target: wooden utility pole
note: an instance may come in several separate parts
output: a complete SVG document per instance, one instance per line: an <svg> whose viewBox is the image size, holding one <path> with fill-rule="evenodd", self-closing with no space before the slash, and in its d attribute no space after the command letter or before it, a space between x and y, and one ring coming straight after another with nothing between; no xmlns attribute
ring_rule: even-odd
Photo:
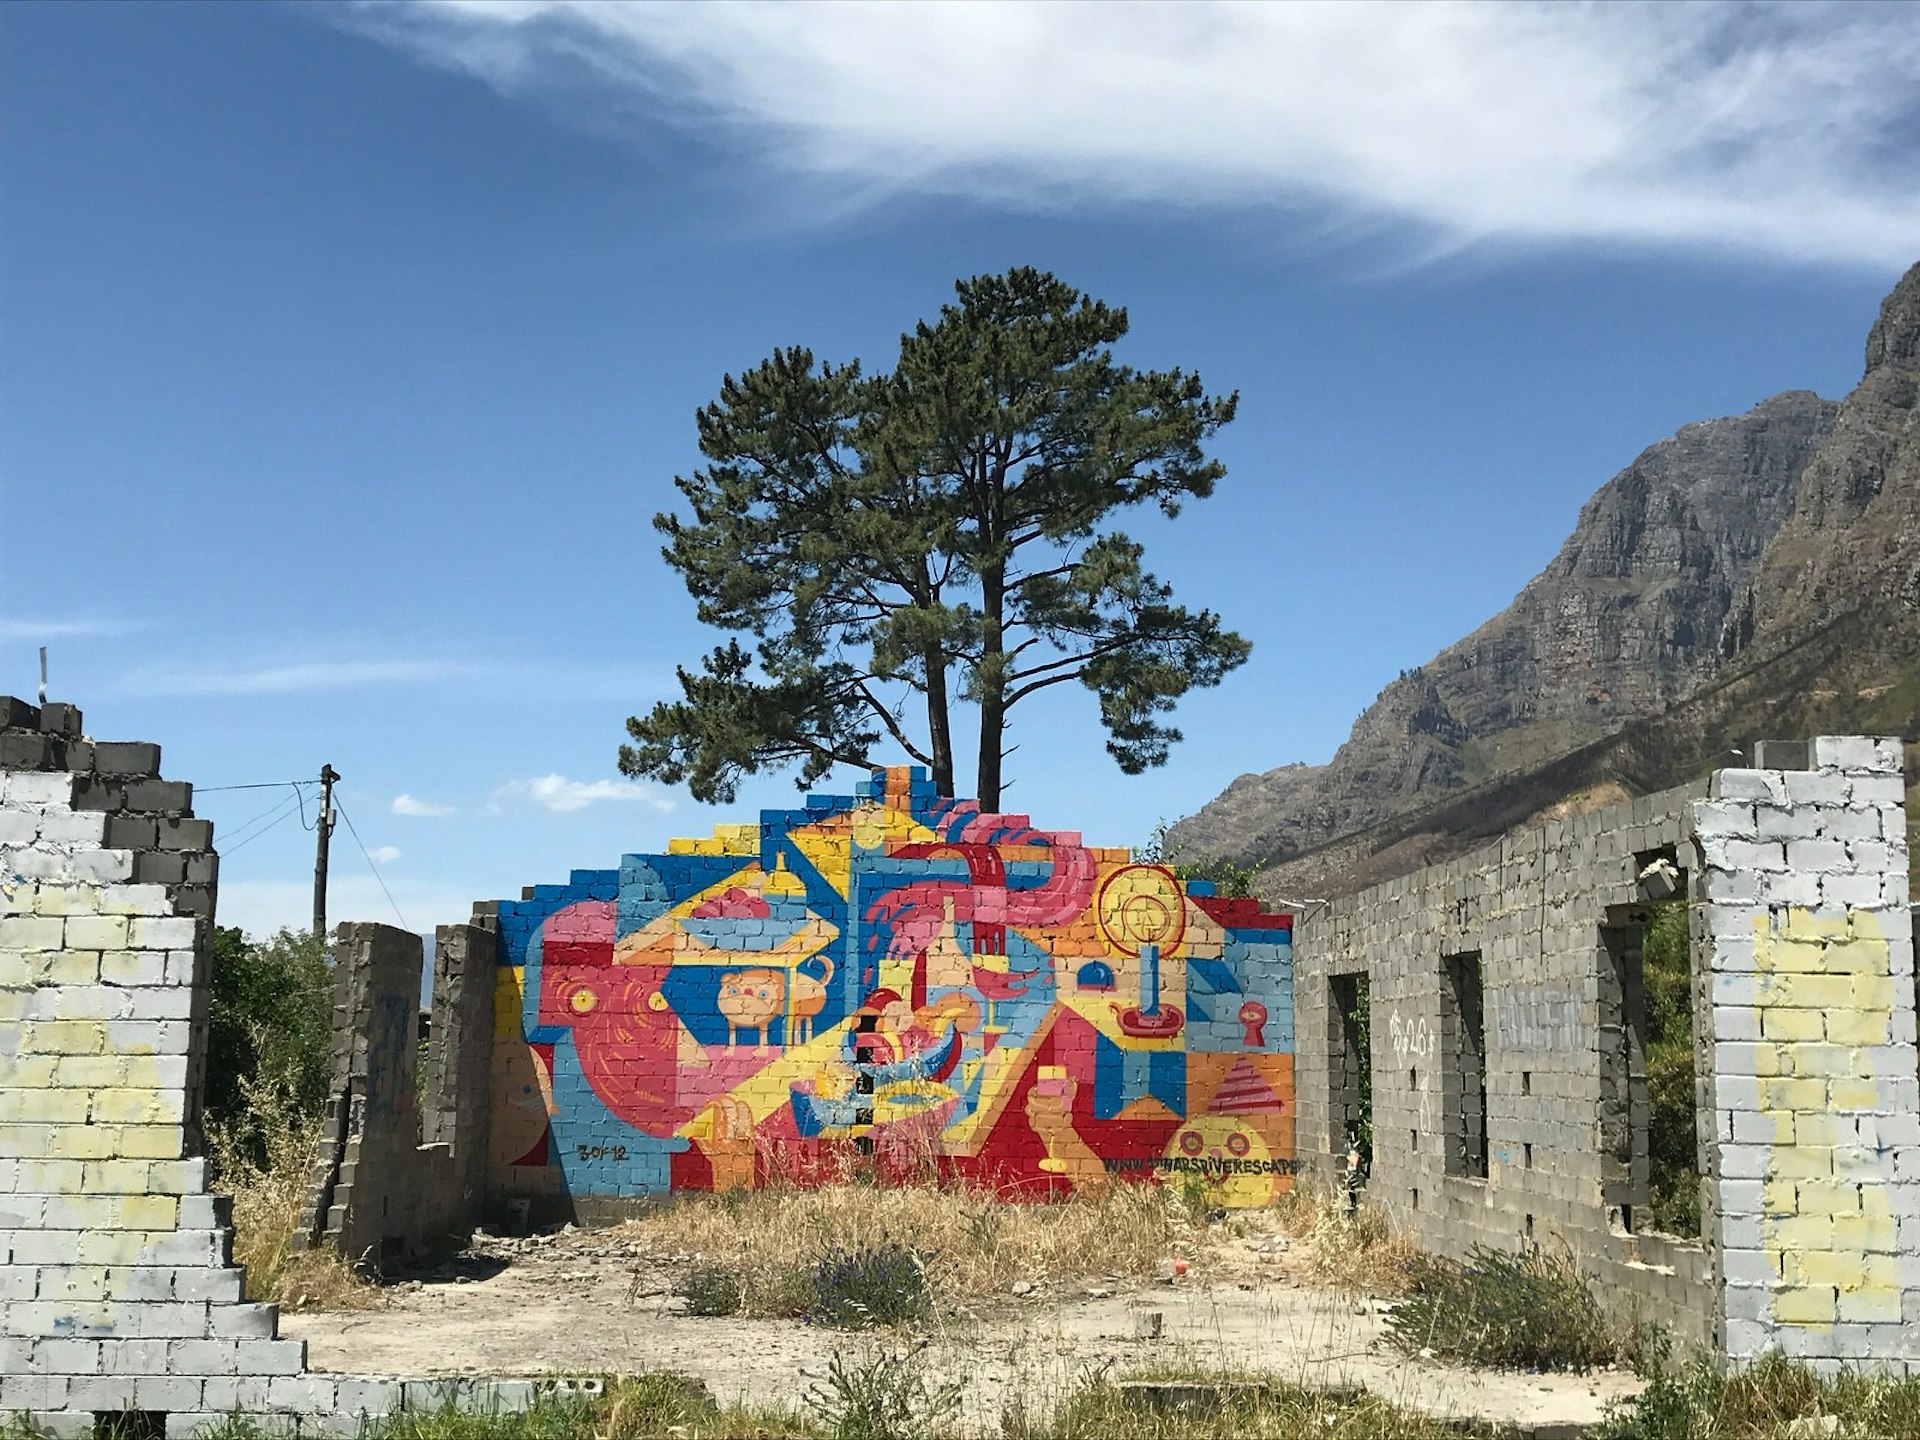
<svg viewBox="0 0 1920 1440"><path fill-rule="evenodd" d="M321 791L316 828L316 859L314 876L313 929L323 946L326 938L327 886L330 835L334 824L334 813L331 804L331 787L342 777L328 764L323 764L320 774Z"/></svg>

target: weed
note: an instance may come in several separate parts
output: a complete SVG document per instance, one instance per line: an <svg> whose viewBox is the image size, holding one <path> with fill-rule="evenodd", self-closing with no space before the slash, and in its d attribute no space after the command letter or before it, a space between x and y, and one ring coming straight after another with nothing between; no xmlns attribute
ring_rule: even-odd
<svg viewBox="0 0 1920 1440"><path fill-rule="evenodd" d="M291 1252L291 1244L309 1181L319 1122L299 1110L282 1087L240 1076L236 1083L250 1105L244 1143L228 1130L216 1126L208 1131L209 1151L233 1201L234 1261L245 1267L247 1299L277 1302L289 1309L365 1309L381 1304L380 1292L331 1251ZM265 1154L265 1164L255 1164L254 1154Z"/></svg>
<svg viewBox="0 0 1920 1440"><path fill-rule="evenodd" d="M924 1343L899 1351L873 1348L852 1360L836 1350L825 1375L808 1390L807 1403L820 1417L835 1440L933 1440L958 1415L962 1385L955 1380L931 1381L924 1371Z"/></svg>
<svg viewBox="0 0 1920 1440"><path fill-rule="evenodd" d="M1048 1425L1030 1428L1008 1440L1210 1440L1224 1436L1285 1440L1322 1437L1326 1440L1457 1440L1460 1432L1447 1424L1401 1410L1380 1399L1357 1392L1317 1392L1270 1379L1238 1379L1197 1371L1130 1377L1155 1381L1150 1386L1098 1377L1075 1392Z"/></svg>
<svg viewBox="0 0 1920 1440"><path fill-rule="evenodd" d="M1920 1435L1920 1378L1896 1379L1854 1373L1825 1378L1780 1356L1770 1356L1743 1370L1725 1374L1707 1357L1699 1356L1679 1374L1658 1374L1636 1400L1614 1407L1592 1440L1785 1440L1796 1420L1835 1420L1835 1433L1867 1437L1906 1437Z"/></svg>
<svg viewBox="0 0 1920 1440"><path fill-rule="evenodd" d="M576 1440L593 1433L596 1406L583 1398L547 1399L525 1410L473 1409L468 1411L448 1404L438 1408L401 1410L371 1424L367 1440Z"/></svg>
<svg viewBox="0 0 1920 1440"><path fill-rule="evenodd" d="M592 1433L601 1440L634 1440L670 1432L677 1428L693 1429L709 1422L721 1411L705 1382L680 1372L662 1371L621 1378L608 1386L596 1407Z"/></svg>
<svg viewBox="0 0 1920 1440"><path fill-rule="evenodd" d="M1607 1323L1585 1282L1569 1259L1535 1250L1518 1255L1475 1246L1465 1263L1422 1255L1412 1263L1412 1290L1387 1315L1388 1337L1399 1348L1408 1353L1426 1351L1478 1365L1549 1370L1585 1370L1618 1357L1621 1340Z"/></svg>
<svg viewBox="0 0 1920 1440"><path fill-rule="evenodd" d="M814 1268L811 1317L824 1323L845 1328L897 1324L923 1318L929 1309L930 1299L925 1266L918 1253L892 1242L833 1250L822 1256Z"/></svg>
<svg viewBox="0 0 1920 1440"><path fill-rule="evenodd" d="M750 1194L729 1196L681 1195L623 1226L621 1238L639 1241L655 1255L695 1255L734 1267L744 1280L745 1313L788 1315L805 1311L816 1265L850 1236L885 1236L923 1258L928 1285L936 1294L957 1299L1005 1293L1016 1280L1046 1283L1089 1276L1145 1278L1172 1252L1190 1249L1196 1231L1173 1191L1149 1185L1112 1185L1102 1192L1049 1203L1011 1203L989 1188L966 1184L875 1186L840 1183L810 1188L784 1181Z"/></svg>
<svg viewBox="0 0 1920 1440"><path fill-rule="evenodd" d="M745 1303L746 1289L744 1278L735 1267L722 1264L707 1263L696 1265L672 1292L685 1300L687 1315L701 1317L725 1317L738 1313Z"/></svg>
<svg viewBox="0 0 1920 1440"><path fill-rule="evenodd" d="M1383 1209L1366 1204L1349 1214L1342 1203L1297 1182L1274 1213L1287 1233L1300 1243L1306 1275L1323 1286L1381 1295L1400 1294L1408 1289L1419 1252L1412 1241L1394 1232Z"/></svg>

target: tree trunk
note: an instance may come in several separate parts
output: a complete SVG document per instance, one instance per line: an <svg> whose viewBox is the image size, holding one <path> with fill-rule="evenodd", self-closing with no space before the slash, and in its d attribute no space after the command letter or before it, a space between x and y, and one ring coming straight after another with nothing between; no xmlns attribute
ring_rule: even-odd
<svg viewBox="0 0 1920 1440"><path fill-rule="evenodd" d="M977 796L982 813L998 813L1001 803L1003 746L1005 721L1005 681L1002 667L1004 650L1003 625L1005 594L1005 564L998 562L982 567L980 574L984 623L984 635L980 673L980 727L977 782Z"/></svg>
<svg viewBox="0 0 1920 1440"><path fill-rule="evenodd" d="M940 796L950 798L955 797L953 753L950 720L947 663L946 653L937 646L931 646L924 652L925 686L929 733L929 754L933 781Z"/></svg>

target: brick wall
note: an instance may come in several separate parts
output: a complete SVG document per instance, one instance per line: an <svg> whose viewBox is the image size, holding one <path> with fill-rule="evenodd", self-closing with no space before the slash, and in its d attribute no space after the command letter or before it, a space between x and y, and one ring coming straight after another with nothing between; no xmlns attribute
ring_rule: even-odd
<svg viewBox="0 0 1920 1440"><path fill-rule="evenodd" d="M1715 777L1711 798L1693 807L1706 884L1695 916L1710 979L1713 1051L1712 1142L1719 1194L1725 1349L1739 1359L1773 1349L1820 1364L1868 1359L1920 1367L1920 1079L1916 1069L1912 929L1900 742L1830 736L1813 741L1806 771L1727 770Z"/></svg>
<svg viewBox="0 0 1920 1440"><path fill-rule="evenodd" d="M1472 1246L1565 1246L1611 1309L1743 1360L1775 1348L1824 1366L1863 1358L1897 1368L1920 1364L1920 1136L1906 836L1898 741L1840 737L1769 749L1805 770L1724 770L1709 780L1519 833L1448 864L1421 870L1301 917L1296 953L1301 1163L1331 1179L1344 1163L1356 1087L1343 1015L1357 974L1370 980L1374 1157L1369 1194L1426 1248L1459 1256ZM1673 887L1688 900L1702 1236L1693 1241L1649 1228L1648 1098L1636 933ZM1470 956L1484 985L1483 1047L1476 1052L1461 1018L1456 978ZM1486 1175L1467 1161L1474 1104L1484 1104Z"/></svg>
<svg viewBox="0 0 1920 1440"><path fill-rule="evenodd" d="M529 1382L432 1382L306 1374L303 1344L279 1338L276 1307L244 1300L244 1275L230 1260L229 1201L208 1193L199 1130L209 940L217 865L209 822L192 817L190 786L160 779L158 746L96 744L84 738L77 709L0 698L0 1414L22 1412L53 1435L87 1435L101 1416L132 1409L159 1419L169 1436L186 1436L232 1410L295 1421L311 1433L356 1434L361 1418L414 1404L527 1402Z"/></svg>
<svg viewBox="0 0 1920 1440"><path fill-rule="evenodd" d="M900 768L878 775L854 795L810 797L806 805L639 856L480 909L501 940L490 1181L495 1198L592 1217L637 1196L827 1178L864 1165L890 1176L935 1169L1034 1197L1127 1181L1192 1178L1227 1204L1259 1205L1288 1187L1293 1167L1292 922L1104 846L936 795L923 773Z"/></svg>

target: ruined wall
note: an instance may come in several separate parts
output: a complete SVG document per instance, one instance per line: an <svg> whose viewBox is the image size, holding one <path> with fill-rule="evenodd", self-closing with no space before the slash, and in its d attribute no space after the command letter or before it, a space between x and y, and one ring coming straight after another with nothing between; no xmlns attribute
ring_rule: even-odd
<svg viewBox="0 0 1920 1440"><path fill-rule="evenodd" d="M1912 931L1901 745L1896 739L1816 738L1806 771L1728 770L1715 777L1712 798L1693 807L1706 878L1695 921L1708 953L1713 1037L1713 1157L1718 1177L1725 1347L1742 1359L1772 1348L1809 1361L1900 1360L1920 1367L1920 1078L1916 1063Z"/></svg>
<svg viewBox="0 0 1920 1440"><path fill-rule="evenodd" d="M1604 983L1606 931L1646 910L1641 871L1664 851L1689 875L1696 865L1687 841L1687 812L1695 791L1676 790L1507 837L1495 845L1336 902L1302 921L1297 952L1302 1152L1326 1174L1345 1161L1340 1095L1331 1084L1344 1052L1332 977L1357 971L1371 977L1373 1160L1369 1191L1422 1246L1458 1256L1474 1243L1513 1250L1531 1243L1566 1243L1605 1293L1696 1344L1713 1342L1712 1267L1705 1245L1633 1230L1633 1207L1647 1205L1645 1145L1631 1151L1632 1068L1626 1094L1613 1093L1599 1058L1603 1044L1622 1045L1620 998ZM1480 1053L1464 1048L1454 978L1476 958L1484 989ZM1461 1077L1475 1070L1484 1063L1484 1158L1463 1155L1468 1094Z"/></svg>
<svg viewBox="0 0 1920 1440"><path fill-rule="evenodd" d="M1038 1194L1159 1176L1203 1176L1226 1204L1262 1204L1288 1185L1294 1159L1291 923L1110 849L936 796L921 771L889 770L850 797L811 797L806 806L590 872L480 910L501 939L490 1175L495 1200L537 1196L578 1213L586 1200L756 1186L776 1174L811 1180L860 1162L897 1175L928 1167Z"/></svg>
<svg viewBox="0 0 1920 1440"><path fill-rule="evenodd" d="M77 710L0 700L0 1412L29 1411L57 1432L90 1428L94 1412L165 1411L169 1434L180 1434L236 1405L266 1410L294 1402L304 1347L278 1338L275 1309L242 1301L242 1273L230 1264L226 1202L207 1193L197 1127L205 1016L204 982L215 867L209 823L192 817L190 787L160 780L158 746L94 744L82 739Z"/></svg>
<svg viewBox="0 0 1920 1440"><path fill-rule="evenodd" d="M210 822L192 817L190 786L159 779L160 747L84 740L79 712L66 704L37 708L0 696L0 1417L23 1412L47 1434L80 1437L129 1410L170 1437L186 1437L236 1411L309 1434L358 1434L363 1417L419 1405L524 1406L536 1391L531 1381L411 1380L307 1373L303 1343L278 1338L277 1308L243 1300L244 1273L231 1263L230 1201L208 1193L199 1130L209 951L217 863Z"/></svg>
<svg viewBox="0 0 1920 1440"><path fill-rule="evenodd" d="M1821 1364L1856 1357L1897 1365L1920 1362L1920 1168L1907 865L1898 742L1849 738L1812 741L1808 771L1726 770L1707 781L1512 835L1482 850L1347 898L1302 919L1296 957L1301 1161L1330 1179L1344 1164L1358 1097L1352 1028L1356 975L1369 979L1373 1164L1368 1190L1423 1247L1460 1256L1471 1246L1566 1245L1609 1306L1745 1360L1774 1347ZM1675 893L1688 901L1702 1238L1684 1239L1651 1230L1643 986L1637 937L1655 902Z"/></svg>
<svg viewBox="0 0 1920 1440"><path fill-rule="evenodd" d="M331 950L335 973L332 1092L293 1248L325 1245L355 1263L379 1269L464 1239L479 1215L484 1183L495 974L493 936L465 925L439 927L432 1031L422 1085L418 1028L423 959L419 936L394 927L364 922L337 926Z"/></svg>

